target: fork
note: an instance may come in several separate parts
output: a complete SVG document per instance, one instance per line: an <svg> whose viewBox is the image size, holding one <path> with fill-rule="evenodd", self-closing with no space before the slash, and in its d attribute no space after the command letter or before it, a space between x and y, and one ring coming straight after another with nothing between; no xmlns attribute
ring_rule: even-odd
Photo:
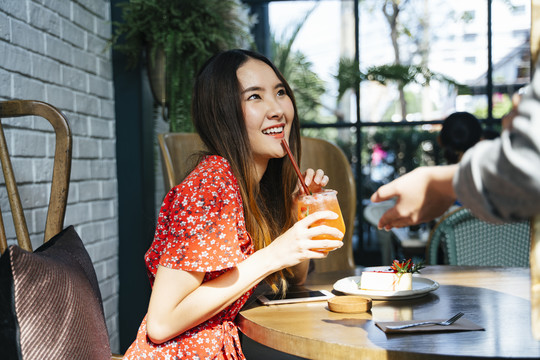
<svg viewBox="0 0 540 360"><path fill-rule="evenodd" d="M392 326L387 326L386 328L394 330L403 329L411 327L419 326L424 325L435 325L448 326L454 323L455 322L465 314L461 312L459 312L449 319L445 321L440 322L430 321L420 322L402 325Z"/></svg>

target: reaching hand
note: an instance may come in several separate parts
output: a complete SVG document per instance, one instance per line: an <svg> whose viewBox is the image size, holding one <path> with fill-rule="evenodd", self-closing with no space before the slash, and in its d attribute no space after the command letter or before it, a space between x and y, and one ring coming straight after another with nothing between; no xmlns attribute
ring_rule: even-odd
<svg viewBox="0 0 540 360"><path fill-rule="evenodd" d="M429 221L443 214L455 200L455 196L452 185L453 175L457 169L457 165L451 165L449 166L425 167L418 168L379 188L371 197L371 201L378 202L391 199L396 197L396 205L384 213L380 219L378 225L379 229L384 229L388 230L394 227L403 227L418 224Z"/></svg>

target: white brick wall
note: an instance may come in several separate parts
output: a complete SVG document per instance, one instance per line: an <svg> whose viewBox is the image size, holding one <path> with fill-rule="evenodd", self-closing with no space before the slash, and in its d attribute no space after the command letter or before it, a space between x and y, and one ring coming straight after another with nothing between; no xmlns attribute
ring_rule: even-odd
<svg viewBox="0 0 540 360"><path fill-rule="evenodd" d="M117 353L119 348L118 325L118 201L115 144L115 122L111 54L103 51L111 32L109 0L0 0L0 100L29 99L45 101L60 109L67 117L73 133L73 159L70 189L65 225L74 225L83 240L94 263L102 294L112 348ZM23 183L21 195L34 248L41 244L49 194L52 157L54 153L54 135L51 127L44 119L28 117L5 120L8 145L13 156L13 166L18 181ZM0 205L3 210L10 243L15 243L15 237L5 191L0 193Z"/></svg>

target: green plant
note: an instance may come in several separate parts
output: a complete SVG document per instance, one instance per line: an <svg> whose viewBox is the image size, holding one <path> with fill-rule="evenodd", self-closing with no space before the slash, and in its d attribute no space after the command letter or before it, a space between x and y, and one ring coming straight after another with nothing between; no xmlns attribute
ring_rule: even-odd
<svg viewBox="0 0 540 360"><path fill-rule="evenodd" d="M135 66L141 58L141 54L146 53L147 61L151 62L155 60L161 50L165 54L166 101L165 105L168 109L168 117L171 132L193 131L190 115L191 94L193 81L197 71L210 56L221 50L239 47L250 47L253 43L250 31L251 19L248 15L248 10L240 0L132 0L118 5L122 8L123 22L116 22L114 35L111 40L114 48L126 54L129 68Z"/></svg>
<svg viewBox="0 0 540 360"><path fill-rule="evenodd" d="M338 102L347 90L357 88L362 81L376 81L385 86L390 82L395 82L404 87L409 84L415 83L426 87L433 80L454 86L461 92L466 90L466 86L459 84L454 80L442 74L434 72L424 66L393 64L388 64L370 67L364 72L360 71L358 62L347 58L341 58L338 65L338 73L334 76L338 81Z"/></svg>

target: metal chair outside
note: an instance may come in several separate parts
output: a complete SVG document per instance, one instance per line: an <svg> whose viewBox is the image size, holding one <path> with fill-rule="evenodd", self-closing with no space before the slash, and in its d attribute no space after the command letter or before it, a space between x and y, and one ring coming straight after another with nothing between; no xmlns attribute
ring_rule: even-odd
<svg viewBox="0 0 540 360"><path fill-rule="evenodd" d="M444 264L457 265L496 266L529 267L530 239L530 221L501 224L494 224L483 221L475 217L468 209L461 207L448 214L439 221L431 232L426 251L426 260L428 264L437 264L437 258L440 247L444 255Z"/></svg>

